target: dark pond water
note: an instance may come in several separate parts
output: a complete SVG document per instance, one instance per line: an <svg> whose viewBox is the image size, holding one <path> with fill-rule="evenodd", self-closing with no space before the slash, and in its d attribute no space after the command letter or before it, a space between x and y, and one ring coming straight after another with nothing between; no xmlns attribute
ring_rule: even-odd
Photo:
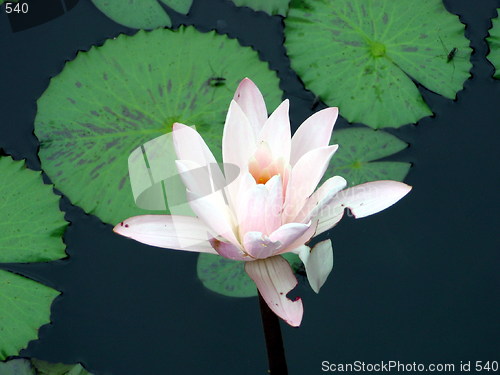
<svg viewBox="0 0 500 375"><path fill-rule="evenodd" d="M300 329L282 326L291 374L321 374L321 361L339 362L398 360L403 362L452 363L481 360L500 360L500 248L498 240L498 141L500 118L500 83L492 79L493 67L484 59L488 49L484 40L499 1L449 0L444 4L467 25L466 34L474 48L472 76L456 101L450 101L420 88L437 115L391 132L412 145L393 159L413 162L407 182L415 187L411 194L390 210L362 220L347 219L324 236L332 238L335 254L335 269L319 295L314 294L303 279L296 292L303 297L306 312ZM21 354L56 362L81 362L95 374L131 375L148 374L266 374L267 363L257 299L230 299L207 291L196 277L196 255L147 247L114 235L108 226L63 199L61 206L71 224L65 236L69 259L48 264L5 266L63 291L52 307L52 323L41 328L40 340L32 342ZM6 14L0 14L1 85L0 114L0 148L17 159L26 158L31 168L41 169L37 153L38 143L32 132L37 99L48 86L49 78L58 74L66 61L74 58L75 53L122 33L135 33L107 19L87 0L80 0L70 12L33 28L12 33ZM215 28L256 48L279 74L286 96L290 98L294 127L310 114L314 95L306 92L285 58L281 18L239 9L221 0L197 0L189 17L175 17L175 24L193 24L203 31Z"/></svg>

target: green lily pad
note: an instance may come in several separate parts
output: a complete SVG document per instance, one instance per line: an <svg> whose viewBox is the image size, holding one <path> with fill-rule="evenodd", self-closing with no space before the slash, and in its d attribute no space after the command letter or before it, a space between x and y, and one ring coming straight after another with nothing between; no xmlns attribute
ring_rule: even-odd
<svg viewBox="0 0 500 375"><path fill-rule="evenodd" d="M464 26L455 15L448 13L440 0L424 0L417 3L412 0L380 0L364 1L338 0L294 0L291 4L288 16L285 20L285 44L293 67L307 87L329 106L339 106L341 114L351 122L361 122L374 128L395 127L416 122L423 117L432 114L413 81L420 83L428 89L451 99L455 98L458 91L462 89L464 81L469 78L471 48L464 34Z"/></svg>
<svg viewBox="0 0 500 375"><path fill-rule="evenodd" d="M51 186L44 184L40 173L26 169L22 161L14 161L8 157L0 157L0 174L2 181L0 188L0 215L3 219L0 225L0 262L40 262L58 259L66 256L62 235L67 224L62 213L59 209L59 197L53 193ZM50 322L50 307L53 299L60 293L53 289L11 272L0 270L0 360L16 354L30 341L37 338L38 328L42 325Z"/></svg>
<svg viewBox="0 0 500 375"><path fill-rule="evenodd" d="M36 359L31 359L31 362L37 371L37 375L93 375L85 369L81 364L74 364L52 363Z"/></svg>
<svg viewBox="0 0 500 375"><path fill-rule="evenodd" d="M219 294L230 297L250 297L257 296L257 290L255 284L246 273L244 269L244 262L231 260L217 255L204 253L200 253L198 258L197 267L197 273L198 277L206 288ZM302 263L297 255L292 253L282 255L290 264L296 272Z"/></svg>
<svg viewBox="0 0 500 375"><path fill-rule="evenodd" d="M93 375L85 370L81 364L70 364L70 365L58 363L51 363L36 359L17 358L4 362L0 362L0 374L5 375Z"/></svg>
<svg viewBox="0 0 500 375"><path fill-rule="evenodd" d="M352 128L350 129L335 130L333 133L333 144L338 144L339 148L332 159L332 161L325 175L324 180L335 175L339 175L345 178L349 187L371 181L382 180L390 180L403 181L412 165L406 162L386 161L374 161L391 155L405 149L408 145L396 137L383 131L366 128Z"/></svg>
<svg viewBox="0 0 500 375"><path fill-rule="evenodd" d="M4 362L0 362L0 374L5 375L36 375L32 366L29 360L22 358L14 359Z"/></svg>
<svg viewBox="0 0 500 375"><path fill-rule="evenodd" d="M74 203L108 223L117 223L128 217L149 213L136 207L128 178L128 157L133 150L150 140L170 131L174 122L195 125L220 162L222 131L227 109L239 82L247 75L257 84L266 98L269 108L277 107L282 97L275 71L269 70L267 63L260 61L256 52L248 47L241 47L237 41L213 32L201 33L190 26L176 31L161 29L150 32L140 31L134 36L121 36L87 52L79 53L75 60L67 63L62 73L51 80L50 85L38 102L38 112L35 121L35 132L41 143L39 155L44 169L56 187Z"/></svg>
<svg viewBox="0 0 500 375"><path fill-rule="evenodd" d="M120 0L91 0L97 8L105 14L109 18L118 23L128 27L140 29L152 29L160 27L171 27L171 20L169 16L159 2L161 2L180 14L187 14L191 7L193 0L130 0L126 1Z"/></svg>
<svg viewBox="0 0 500 375"><path fill-rule="evenodd" d="M494 78L500 78L500 73L499 69L500 65L500 19L498 16L492 20L492 27L489 31L489 36L487 39L490 49L490 51L487 57L490 62L492 63L495 68Z"/></svg>
<svg viewBox="0 0 500 375"><path fill-rule="evenodd" d="M59 197L54 194L50 185L44 185L40 173L26 169L23 162L16 162L8 157L0 157L0 173L2 180L0 187L0 216L5 219L0 222L0 262L39 262L59 259L66 256L65 251L65 246L61 238L68 223L64 220L64 215L59 209Z"/></svg>
<svg viewBox="0 0 500 375"><path fill-rule="evenodd" d="M0 0L0 5L1 5L7 2L15 3L19 1L20 0Z"/></svg>
<svg viewBox="0 0 500 375"><path fill-rule="evenodd" d="M52 301L60 294L55 290L26 278L0 269L0 332L2 332L2 339L0 343L0 361L12 355L16 355L28 342L37 338L39 327L50 322L50 308Z"/></svg>
<svg viewBox="0 0 500 375"><path fill-rule="evenodd" d="M278 15L285 16L287 12L289 6L290 0L231 0L238 6L245 6L250 8L256 11L262 11L270 15Z"/></svg>

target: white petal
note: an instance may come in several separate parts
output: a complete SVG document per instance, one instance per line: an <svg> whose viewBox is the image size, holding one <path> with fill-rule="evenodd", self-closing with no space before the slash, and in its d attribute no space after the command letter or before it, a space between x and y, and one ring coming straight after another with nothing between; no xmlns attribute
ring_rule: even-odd
<svg viewBox="0 0 500 375"><path fill-rule="evenodd" d="M239 175L236 181L234 181L238 184L233 187L232 183L228 188L234 189L230 193L232 198L230 202L231 208L234 213L238 224L244 217L243 215L240 219L240 213L243 213L247 204L248 204L245 200L250 190L254 188L257 185L252 175L248 172Z"/></svg>
<svg viewBox="0 0 500 375"><path fill-rule="evenodd" d="M198 197L208 197L212 203L218 206L223 207L227 205L227 201L225 195L225 180L221 173L217 164L208 165L203 167L194 162L187 160L179 160L175 161L180 177L187 189Z"/></svg>
<svg viewBox="0 0 500 375"><path fill-rule="evenodd" d="M411 186L395 181L374 181L352 187L344 190L337 194L320 212L318 216L319 222L317 235L329 229L338 223L342 217L345 208L349 208L356 218L362 218L379 212L393 205L411 191Z"/></svg>
<svg viewBox="0 0 500 375"><path fill-rule="evenodd" d="M246 232L255 231L266 233L266 218L265 216L266 204L269 193L265 186L261 184L257 185L247 191L238 198L242 201L239 203L237 216L241 239L245 234Z"/></svg>
<svg viewBox="0 0 500 375"><path fill-rule="evenodd" d="M190 160L176 160L175 163L182 181L186 187L188 189L198 195L203 196L213 194L216 192L222 193L225 187L225 179L219 174L220 169L214 173L214 170L219 168L217 164L208 165L202 166Z"/></svg>
<svg viewBox="0 0 500 375"><path fill-rule="evenodd" d="M165 215L144 215L129 218L114 227L114 232L121 235L152 246L180 250L211 253L216 254L216 252L209 243L210 235L210 229L201 222L198 218L185 216Z"/></svg>
<svg viewBox="0 0 500 375"><path fill-rule="evenodd" d="M255 151L256 144L253 130L248 119L238 104L234 101L232 101L228 111L223 133L222 146L224 164L228 163L235 164L243 172L248 171L248 161Z"/></svg>
<svg viewBox="0 0 500 375"><path fill-rule="evenodd" d="M248 262L245 263L245 269L251 279L255 282L260 293L265 301L273 312L288 323L290 325L295 327L300 325L303 314L303 307L302 300L299 298L294 301L290 300L285 296L297 285L297 281L289 264L285 259L280 256L276 256L267 259Z"/></svg>
<svg viewBox="0 0 500 375"><path fill-rule="evenodd" d="M179 123L173 123L173 141L178 159L185 160L189 160L196 163L201 166L205 166L209 164L217 164L215 158L203 139L197 131L190 127Z"/></svg>
<svg viewBox="0 0 500 375"><path fill-rule="evenodd" d="M255 84L249 79L245 78L240 83L235 93L233 98L239 105L246 115L255 131L255 136L259 133L267 118L267 111L263 96Z"/></svg>
<svg viewBox="0 0 500 375"><path fill-rule="evenodd" d="M264 125L258 137L258 141L263 141L267 143L272 151L273 159L277 159L283 157L285 164L289 164L291 144L291 134L289 116L289 101L287 100L283 101L267 120Z"/></svg>
<svg viewBox="0 0 500 375"><path fill-rule="evenodd" d="M265 185L269 193L266 202L265 212L264 216L265 216L266 233L271 233L277 229L281 226L281 217L283 209L283 189L281 176L275 175Z"/></svg>
<svg viewBox="0 0 500 375"><path fill-rule="evenodd" d="M311 249L305 245L300 249L299 256L305 266L308 280L312 289L317 293L325 282L333 267L333 250L330 240L326 240L317 244Z"/></svg>
<svg viewBox="0 0 500 375"><path fill-rule="evenodd" d="M330 140L333 127L338 116L338 108L334 107L330 107L315 113L303 122L294 134L292 138L292 144L290 164L293 166L302 156L313 149L323 147L328 145Z"/></svg>
<svg viewBox="0 0 500 375"><path fill-rule="evenodd" d="M339 146L333 145L315 149L302 156L292 169L290 179L286 190L284 222L291 222L303 208L307 200L313 193L324 174L327 168L331 158Z"/></svg>
<svg viewBox="0 0 500 375"><path fill-rule="evenodd" d="M334 176L325 181L322 185L312 196L307 199L306 203L301 211L294 221L301 222L308 222L316 218L324 207L328 205L338 192L345 188L348 182L341 176Z"/></svg>
<svg viewBox="0 0 500 375"><path fill-rule="evenodd" d="M211 229L214 234L222 237L233 244L239 247L239 243L236 238L235 233L235 227L234 220L228 206L219 204L220 200L213 195L209 195L201 197L192 192L187 190L186 194L190 205L192 209L197 216L207 227Z"/></svg>

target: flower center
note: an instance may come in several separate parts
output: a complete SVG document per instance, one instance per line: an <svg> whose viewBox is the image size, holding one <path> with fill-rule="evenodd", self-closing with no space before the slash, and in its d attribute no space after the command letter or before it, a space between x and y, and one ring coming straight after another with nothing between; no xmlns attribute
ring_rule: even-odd
<svg viewBox="0 0 500 375"><path fill-rule="evenodd" d="M250 162L249 170L252 175L254 178L257 184L265 184L275 175L279 174L279 172L275 166L273 165L270 166L262 169L260 169L256 167L251 163Z"/></svg>
<svg viewBox="0 0 500 375"><path fill-rule="evenodd" d="M272 153L267 143L262 141L254 154L249 161L249 171L254 178L257 184L265 184L274 176L279 174L283 174L284 167L284 163L283 158L273 159Z"/></svg>

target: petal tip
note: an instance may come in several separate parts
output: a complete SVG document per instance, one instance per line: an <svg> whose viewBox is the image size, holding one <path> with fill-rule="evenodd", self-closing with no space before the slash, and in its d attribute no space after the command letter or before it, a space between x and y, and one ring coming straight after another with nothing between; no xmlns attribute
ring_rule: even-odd
<svg viewBox="0 0 500 375"><path fill-rule="evenodd" d="M113 229L113 232L121 236L129 238L131 237L130 226L128 222L128 218L127 220L123 221L115 226Z"/></svg>

